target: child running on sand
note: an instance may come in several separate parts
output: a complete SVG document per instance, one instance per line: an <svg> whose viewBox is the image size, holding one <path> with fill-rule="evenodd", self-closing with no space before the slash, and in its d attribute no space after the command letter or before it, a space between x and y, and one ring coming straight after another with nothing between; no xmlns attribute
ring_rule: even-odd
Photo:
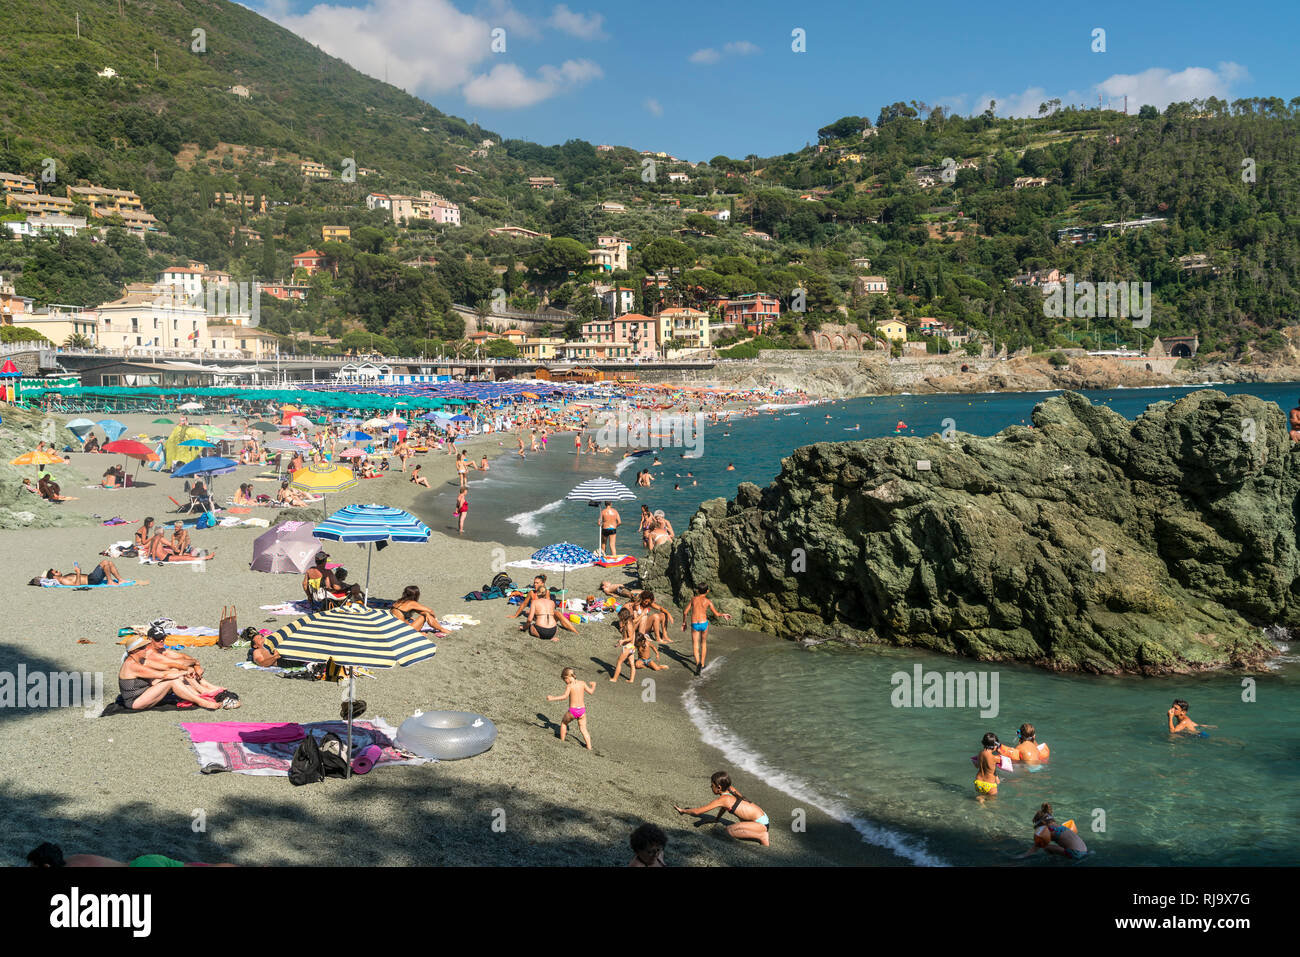
<svg viewBox="0 0 1300 957"><path fill-rule="evenodd" d="M977 774L974 783L979 800L983 801L985 796L996 796L998 789L998 779L997 774L1000 764L1001 744L994 732L987 732L982 739L982 745L979 757Z"/></svg>
<svg viewBox="0 0 1300 957"><path fill-rule="evenodd" d="M1182 699L1175 699L1168 711L1168 729L1170 733L1184 733L1209 737L1201 728L1217 728L1217 726L1206 724L1202 725L1192 721L1188 715L1189 705L1187 701Z"/></svg>
<svg viewBox="0 0 1300 957"><path fill-rule="evenodd" d="M725 620L732 619L729 614L719 612L708 597L710 586L700 585L695 587L695 595L687 604L683 611L683 620L682 631L686 630L688 622L692 631L693 659L697 667L697 676L701 673L706 661L707 653L707 641L708 617L710 613Z"/></svg>
<svg viewBox="0 0 1300 957"><path fill-rule="evenodd" d="M1085 843L1078 834L1072 819L1063 825L1055 823L1051 803L1044 803L1033 818L1034 836L1034 846L1021 857L1030 857L1040 849L1052 854L1067 856L1074 860L1079 860L1085 857L1089 852Z"/></svg>
<svg viewBox="0 0 1300 957"><path fill-rule="evenodd" d="M559 739L563 742L566 738L569 722L576 719L587 749L592 751L592 745L586 722L585 694L593 694L596 688L595 682L582 682L577 680L575 670L571 667L565 667L560 674L566 685L566 690L558 696L547 695L547 700L551 702L568 699L569 706L561 722L559 730Z"/></svg>

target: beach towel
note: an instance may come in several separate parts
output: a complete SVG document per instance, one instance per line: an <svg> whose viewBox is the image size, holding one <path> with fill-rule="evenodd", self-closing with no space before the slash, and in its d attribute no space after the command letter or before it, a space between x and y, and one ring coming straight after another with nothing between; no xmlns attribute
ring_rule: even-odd
<svg viewBox="0 0 1300 957"><path fill-rule="evenodd" d="M636 563L636 559L629 555L613 557L597 560L594 564L601 567L610 567L623 566Z"/></svg>
<svg viewBox="0 0 1300 957"><path fill-rule="evenodd" d="M530 559L526 559L506 563L506 567L514 567L534 570L557 571L565 572L569 570L575 570L592 567L595 563L590 561L575 563L549 562Z"/></svg>
<svg viewBox="0 0 1300 957"><path fill-rule="evenodd" d="M138 581L132 580L124 581L117 583L112 583L104 582L97 585L91 585L87 584L79 585L67 585L55 582L48 579L42 579L41 583L41 587L48 588L64 588L80 590L94 588L109 588L126 587L136 585ZM139 584L145 584L143 581Z"/></svg>
<svg viewBox="0 0 1300 957"><path fill-rule="evenodd" d="M304 666L286 668L278 666L258 666L254 662L245 660L246 661L236 662L235 666L242 669L259 671L279 675L291 677L298 675L309 670Z"/></svg>
<svg viewBox="0 0 1300 957"><path fill-rule="evenodd" d="M169 649L178 649L188 647L202 647L215 646L219 640L216 635L176 635L168 634L164 646ZM132 633L120 639L115 643L125 645L141 635L138 633Z"/></svg>
<svg viewBox="0 0 1300 957"><path fill-rule="evenodd" d="M235 742L256 743L269 743L299 741L306 735L302 725L289 722L276 722L272 723L224 721L201 723L183 723L182 727L188 732L193 743L231 743Z"/></svg>
<svg viewBox="0 0 1300 957"><path fill-rule="evenodd" d="M288 776L290 764L302 737L291 741L257 742L236 741L222 742L207 741L197 742L191 738L191 744L201 769L216 764L227 771L260 776ZM374 766L405 764L410 765L431 763L427 760L400 751L395 747L396 730L380 717L354 721L353 726L353 752L359 754L374 745L381 749ZM346 745L348 737L347 723L339 720L303 724L304 737L308 732L318 738L330 732L338 735Z"/></svg>

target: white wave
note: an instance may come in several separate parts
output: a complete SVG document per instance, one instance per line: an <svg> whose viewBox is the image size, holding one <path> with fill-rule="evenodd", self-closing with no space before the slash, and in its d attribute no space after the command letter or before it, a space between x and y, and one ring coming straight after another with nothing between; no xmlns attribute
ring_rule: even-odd
<svg viewBox="0 0 1300 957"><path fill-rule="evenodd" d="M702 675L691 683L682 696L683 705L704 743L720 750L731 764L762 779L769 785L797 799L815 807L833 819L852 826L867 843L885 848L919 866L949 866L947 862L932 854L907 837L853 814L849 808L820 794L808 783L788 772L774 767L717 718L712 709L702 701L698 693L699 686L712 679L726 659L722 655L706 666Z"/></svg>
<svg viewBox="0 0 1300 957"><path fill-rule="evenodd" d="M547 504L536 510L507 517L506 521L516 526L518 533L522 536L535 536L540 534L542 525L536 520L541 516L555 511L563 506L565 500L561 499Z"/></svg>

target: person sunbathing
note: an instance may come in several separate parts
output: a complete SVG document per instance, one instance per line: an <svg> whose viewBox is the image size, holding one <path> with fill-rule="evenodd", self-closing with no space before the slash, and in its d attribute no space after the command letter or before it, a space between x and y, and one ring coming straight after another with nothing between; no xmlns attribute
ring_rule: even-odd
<svg viewBox="0 0 1300 957"><path fill-rule="evenodd" d="M46 473L41 476L37 484L37 490L41 497L49 501L55 502L76 501L76 497L63 496L61 493L61 487Z"/></svg>
<svg viewBox="0 0 1300 957"><path fill-rule="evenodd" d="M173 532L170 544L177 555L188 555L192 553L193 549L188 531L184 527L182 522L178 520L174 523Z"/></svg>
<svg viewBox="0 0 1300 957"><path fill-rule="evenodd" d="M237 506L251 506L257 504L254 495L252 485L248 483L242 483L233 498L232 503Z"/></svg>
<svg viewBox="0 0 1300 957"><path fill-rule="evenodd" d="M103 473L101 483L104 488L111 488L125 485L125 479L124 468L120 466L112 466Z"/></svg>
<svg viewBox="0 0 1300 957"><path fill-rule="evenodd" d="M436 612L420 603L420 589L413 584L405 587L400 599L393 603L392 610L393 615L404 621L418 632L427 624L437 631L445 631L436 618Z"/></svg>
<svg viewBox="0 0 1300 957"><path fill-rule="evenodd" d="M288 482L282 482L281 487L277 495L277 502L288 505L291 507L304 507L306 503L303 493L297 489L291 488Z"/></svg>
<svg viewBox="0 0 1300 957"><path fill-rule="evenodd" d="M145 710L158 704L170 693L183 700L208 710L234 709L240 707L238 698L228 697L219 702L207 697L193 686L193 677L180 669L147 664L144 659L152 643L147 637L137 637L129 643L118 676L120 695L122 705L132 710Z"/></svg>
<svg viewBox="0 0 1300 957"><path fill-rule="evenodd" d="M36 486L29 477L23 477L21 485L22 489L33 494L40 494Z"/></svg>
<svg viewBox="0 0 1300 957"><path fill-rule="evenodd" d="M88 574L81 572L79 568L69 573L65 573L53 568L48 569L43 578L56 581L60 584L79 586L83 585L118 584L122 581L117 569L110 559L101 560Z"/></svg>
<svg viewBox="0 0 1300 957"><path fill-rule="evenodd" d="M101 447L98 438L92 434L83 447L83 451L87 453L97 453L101 452Z"/></svg>
<svg viewBox="0 0 1300 957"><path fill-rule="evenodd" d="M318 552L315 557L313 566L306 571L303 581L303 588L311 602L325 602L342 600L347 590L334 571L326 567L328 553Z"/></svg>

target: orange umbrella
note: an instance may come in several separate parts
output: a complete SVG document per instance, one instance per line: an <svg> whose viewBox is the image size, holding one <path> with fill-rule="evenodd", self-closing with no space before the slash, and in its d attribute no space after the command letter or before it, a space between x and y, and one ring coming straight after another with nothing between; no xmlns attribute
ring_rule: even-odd
<svg viewBox="0 0 1300 957"><path fill-rule="evenodd" d="M25 453L10 461L10 464L18 466L29 465L65 464L65 460L49 452L39 449Z"/></svg>

